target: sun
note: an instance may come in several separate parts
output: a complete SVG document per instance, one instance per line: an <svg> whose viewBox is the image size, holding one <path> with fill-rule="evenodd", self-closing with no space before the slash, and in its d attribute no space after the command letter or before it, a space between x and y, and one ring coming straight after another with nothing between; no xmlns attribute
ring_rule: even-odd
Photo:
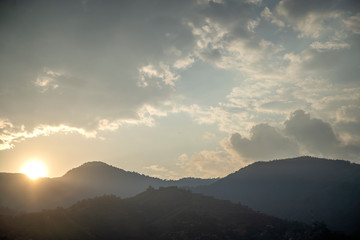
<svg viewBox="0 0 360 240"><path fill-rule="evenodd" d="M27 162L23 167L21 172L25 174L30 178L32 179L36 179L42 177L46 177L47 171L46 172L46 167L41 163L37 161L29 161L31 162Z"/></svg>

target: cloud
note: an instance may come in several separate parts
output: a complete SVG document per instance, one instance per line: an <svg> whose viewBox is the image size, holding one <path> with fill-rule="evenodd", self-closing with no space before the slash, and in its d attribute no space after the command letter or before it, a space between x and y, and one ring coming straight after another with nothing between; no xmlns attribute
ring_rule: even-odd
<svg viewBox="0 0 360 240"><path fill-rule="evenodd" d="M25 125L17 126L7 119L0 119L0 150L3 150L13 148L15 144L26 140L27 139L42 136L48 136L59 133L62 134L79 134L87 138L94 138L98 137L98 133L104 131L115 131L120 127L126 125L137 125L152 126L156 123L154 118L167 116L167 112L156 108L150 105L145 105L137 111L137 118L128 118L130 119L123 118L112 120L106 118L98 120L97 126L91 130L88 130L84 128L80 128L63 124L55 125L40 124L29 130L25 130Z"/></svg>
<svg viewBox="0 0 360 240"><path fill-rule="evenodd" d="M346 156L345 149L355 149L359 138L355 135L358 123L349 113L359 102L359 43L358 39L359 1L343 1L331 0L307 1L285 0L270 3L258 0L248 1L176 1L170 4L166 1L70 1L62 2L50 0L45 2L33 1L21 2L11 6L1 2L0 10L6 20L0 27L0 31L7 32L0 40L2 58L0 58L0 117L12 124L0 140L3 147L8 149L24 135L22 124L30 137L39 126L45 126L38 135L66 132L84 135L106 131L118 131L121 127L129 125L155 127L158 119L177 113L186 113L198 124L216 128L225 134L232 134L237 154L256 159L264 158L263 152L255 152L257 146L270 155L288 156L292 153L305 153L324 154L328 144L309 146L302 142L301 129L311 128L315 121L324 133L332 134L333 144L341 156ZM192 154L187 160L198 174L213 174L218 164L210 165L209 160L220 163L220 158L225 158L225 166L232 161L233 156L226 155L227 149ZM288 133L284 124L290 113L301 108L308 112L316 113L317 118L305 118L309 125L300 126L298 113L288 119ZM265 147L262 138L275 138L271 150ZM201 72L221 72L221 76L203 76ZM204 88L213 93L198 101L207 93ZM281 149L280 144L285 144L289 149ZM336 112L340 116L334 121ZM43 130L50 126L54 130Z"/></svg>
<svg viewBox="0 0 360 240"><path fill-rule="evenodd" d="M57 79L63 75L62 73L53 71L51 70L44 70L42 74L40 74L34 83L37 86L41 88L41 92L45 92L49 90L50 89L55 89L59 87L59 85Z"/></svg>
<svg viewBox="0 0 360 240"><path fill-rule="evenodd" d="M211 132L205 132L203 136L203 139L208 140L215 139L216 138L216 134L215 134Z"/></svg>
<svg viewBox="0 0 360 240"><path fill-rule="evenodd" d="M187 56L187 57L180 59L177 60L174 64L174 68L180 69L184 69L187 68L193 64L195 60L194 59L192 56Z"/></svg>
<svg viewBox="0 0 360 240"><path fill-rule="evenodd" d="M267 21L271 22L273 24L277 25L279 27L285 27L285 23L277 18L278 17L275 17L268 7L265 7L263 11L261 13L261 17L265 19Z"/></svg>
<svg viewBox="0 0 360 240"><path fill-rule="evenodd" d="M322 0L318 1L307 1L285 0L281 0L276 8L277 14L287 21L286 22L293 26L294 30L298 31L300 32L299 37L304 37L319 38L323 32L330 26L324 23L340 17L340 13L338 9L335 8L336 4L336 1L326 1Z"/></svg>
<svg viewBox="0 0 360 240"><path fill-rule="evenodd" d="M237 170L244 165L240 158L232 155L228 152L223 150L216 150L214 151L204 150L194 154L190 158L187 154L183 154L179 156L179 161L178 166L185 171L184 174L185 175L194 177L207 178L223 177Z"/></svg>
<svg viewBox="0 0 360 240"><path fill-rule="evenodd" d="M242 137L239 133L234 133L230 135L228 142L231 150L233 150L246 160L268 160L276 158L280 158L291 157L301 155L312 155L332 158L359 159L360 147L359 142L356 144L344 141L337 136L332 125L317 118L311 118L309 113L306 113L302 110L297 110L290 115L289 119L284 122L283 128L278 128L272 127L266 124L258 124L251 129L249 138ZM357 121L355 125L346 125L354 129L360 129ZM343 121L338 128L346 128L341 131L347 130Z"/></svg>
<svg viewBox="0 0 360 240"><path fill-rule="evenodd" d="M344 20L344 22L347 28L353 32L355 34L360 34L360 12L355 15L349 17L348 19Z"/></svg>
<svg viewBox="0 0 360 240"><path fill-rule="evenodd" d="M60 2L51 0L45 2L31 1L14 4L1 3L2 14L7 20L0 26L0 30L8 33L0 39L1 51L3 58L0 59L0 89L7 94L0 94L1 116L30 128L43 124L55 125L64 124L93 130L97 125L98 119L127 119L136 118L136 112L145 104L155 105L170 98L174 93L174 87L179 78L177 70L172 67L175 62L188 56L194 46L193 35L183 19L188 12L192 18L197 5L195 1L179 1L175 4L164 4L167 2L129 1L114 2L88 1L84 3L77 1ZM183 68L187 64L178 62L176 66ZM72 22L63 21L65 15ZM166 49L177 49L176 54ZM147 84L147 88L139 87ZM18 13L24 10L24 14Z"/></svg>
<svg viewBox="0 0 360 240"><path fill-rule="evenodd" d="M172 180L181 178L183 176L177 172L170 170L169 169L159 165L155 164L153 165L143 167L149 172L145 174L147 175L162 179L170 179Z"/></svg>
<svg viewBox="0 0 360 240"><path fill-rule="evenodd" d="M146 87L150 85L148 84L152 84L158 87L161 87L161 83L165 84L166 85L174 87L175 85L175 81L176 81L181 77L175 73L171 71L170 66L166 65L167 64L160 63L158 68L157 68L151 64L144 66L139 69L139 76L140 82L139 80L138 85L141 87ZM178 68L185 68L187 66L184 64L191 64L189 63L183 63L185 62L180 63L176 62ZM182 63L181 67L179 67L180 65Z"/></svg>
<svg viewBox="0 0 360 240"><path fill-rule="evenodd" d="M147 166L143 168L148 169L155 172L166 172L169 170L164 167L157 165L149 165L151 166Z"/></svg>
<svg viewBox="0 0 360 240"><path fill-rule="evenodd" d="M333 130L330 124L323 121L315 118L311 118L309 114L301 110L298 110L292 113L289 120L285 121L285 133L289 136L293 137L297 142L305 146L305 149L311 153L320 154L325 154L329 153L332 154L334 150L340 143Z"/></svg>
<svg viewBox="0 0 360 240"><path fill-rule="evenodd" d="M284 55L284 60L289 61L285 74L297 81L302 79L312 77L310 78L326 79L330 89L332 88L331 83L336 83L338 88L346 88L349 86L354 87L353 83L357 82L360 71L356 66L356 63L359 59L358 50L360 47L359 43L353 38L349 38L346 43L343 39L334 42L333 40L324 42L317 41L310 44L310 48L305 49L299 53L288 53Z"/></svg>
<svg viewBox="0 0 360 240"><path fill-rule="evenodd" d="M250 132L250 139L244 138L238 133L235 133L231 135L229 140L233 149L246 159L257 160L267 160L277 158L283 158L290 157L298 155L298 149L297 144L283 134L277 129L266 124L260 124L253 127Z"/></svg>
<svg viewBox="0 0 360 240"><path fill-rule="evenodd" d="M188 23L197 41L194 54L203 61L211 63L218 67L224 69L235 69L253 77L260 77L265 75L267 77L278 74L276 70L279 69L277 61L269 61L272 57L281 51L282 47L262 38L253 31L257 24L257 21L247 17L247 13L235 20L228 16L224 16L219 12L215 19L206 18L205 22L195 24L191 22ZM246 4L242 10L247 9L251 10ZM218 9L213 9L215 11L221 11ZM229 3L227 7L232 6ZM233 20L235 22L227 22ZM240 6L233 6L237 8Z"/></svg>
<svg viewBox="0 0 360 240"><path fill-rule="evenodd" d="M150 127L154 126L155 122L155 117L164 117L168 114L166 110L162 110L154 107L150 105L143 105L137 112L137 117L131 118L125 119L127 118L112 119L114 120L104 118L104 119L99 120L97 128L97 130L102 131L114 131L118 129L120 127L126 125L144 125Z"/></svg>
<svg viewBox="0 0 360 240"><path fill-rule="evenodd" d="M285 15L288 15L289 18L296 19L301 19L306 16L310 13L314 12L319 13L331 11L332 8L334 7L335 1L328 1L324 0L314 1L309 0L298 2L300 1L292 0L284 0L280 1L277 7L277 11L283 12L281 13Z"/></svg>
<svg viewBox="0 0 360 240"><path fill-rule="evenodd" d="M337 110L336 120L337 120L335 127L340 133L341 138L342 136L342 140L349 144L360 145L360 107L355 105L351 105L347 106L343 106Z"/></svg>
<svg viewBox="0 0 360 240"><path fill-rule="evenodd" d="M265 39L247 26L256 24L261 14L270 21L275 21L275 14L269 9L247 2L224 1L220 3L209 1L200 4L195 1L180 1L176 4L167 4L161 1L157 2L139 1L135 5L124 2L99 3L89 2L85 4L74 2L64 4L54 1L48 1L48 5L55 6L45 11L42 3L30 2L26 5L19 4L18 8L33 9L18 17L16 9L9 9L10 32L0 41L7 44L8 48L0 65L1 89L9 94L0 94L0 102L6 102L8 106L1 113L13 122L25 125L30 128L42 124L56 125L63 124L93 130L97 128L100 120L105 119L120 126L122 122L139 120L138 112L146 105L158 106L177 95L176 86L181 80L181 73L200 60L223 69L234 69L250 78L244 89L258 84L253 79L270 80L279 80L285 68L281 65L284 60L278 56L283 50L281 45ZM245 111L233 117L226 113L226 117L218 116L228 111L219 106L205 106L205 117L214 116L219 120L207 120L203 117L196 117L198 122L221 122L222 129L226 129L224 121L232 122L241 118ZM277 106L293 108L294 98L279 104L280 99L266 99L263 103L268 112L275 101ZM22 32L21 29L26 29L26 23L39 26L36 33L31 31ZM65 13L73 24L62 21ZM28 88L28 81L34 82L34 88ZM15 39L19 34L25 37ZM12 86L12 82L16 82L16 88ZM12 66L16 64L16 71Z"/></svg>
<svg viewBox="0 0 360 240"><path fill-rule="evenodd" d="M310 46L311 47L314 49L317 49L318 51L335 50L346 48L350 49L350 45L346 43L340 42L323 42L315 41L317 42L313 42Z"/></svg>
<svg viewBox="0 0 360 240"><path fill-rule="evenodd" d="M311 118L310 115L301 110L297 110L291 115L289 120L285 121L285 133L289 136L293 137L300 145L304 147L304 150L311 154L336 158L346 158L359 159L358 155L360 152L360 146L349 143L344 142L336 135L332 126L328 123L316 118Z"/></svg>
<svg viewBox="0 0 360 240"><path fill-rule="evenodd" d="M189 68L197 61L204 61L222 68L240 68L250 72L262 65L264 51L274 52L273 46L254 33L248 30L247 25L252 19L253 3L225 1L221 3L209 2L200 4L195 1L180 1L175 4L167 4L163 1L157 2L139 1L135 4L129 4L125 1L107 3L90 1L85 3L48 1L46 4L52 8L44 7L42 2L29 2L25 4L21 3L13 6L5 6L8 18L9 34L0 39L0 43L8 48L3 53L4 58L0 59L0 87L5 94L0 94L0 102L7 105L2 108L2 116L17 124L23 124L30 129L40 124L55 125L65 124L90 131L97 129L100 120L105 119L109 122L118 122L112 128L122 122L139 119L138 112L146 105L158 106L176 95L176 84L181 80L181 72ZM38 26L37 31L21 31L29 25ZM64 14L71 20L71 24L63 21ZM18 15L18 9L25 9L26 14Z"/></svg>
<svg viewBox="0 0 360 240"><path fill-rule="evenodd" d="M344 28L343 23L356 34L357 30L356 22L358 21L357 13L349 17L347 16L352 14L359 9L359 2L355 0L335 1L337 0L320 0L314 1L308 0L304 1L288 0L281 0L276 8L276 14L296 31L299 32L298 37L302 38L306 37L315 38L321 38L330 36L339 29ZM343 20L346 15L347 20ZM269 16L269 14L265 14L265 16Z"/></svg>
<svg viewBox="0 0 360 240"><path fill-rule="evenodd" d="M205 177L224 176L249 163L254 161L275 159L293 157L301 155L309 155L332 158L351 159L355 161L360 160L359 156L360 150L360 132L360 108L353 106L354 107L344 108L338 112L338 122L333 125L318 118L312 118L309 113L302 110L298 110L291 113L287 120L279 127L274 127L267 124L258 124L252 127L248 137L244 136L236 132L229 135L228 139L224 139L220 141L221 149L211 150L205 150L189 155L185 153L179 156L177 166L184 171L184 175L188 174L192 176ZM353 130L352 139L341 138L340 135L345 134ZM338 130L340 134L336 134L334 129Z"/></svg>
<svg viewBox="0 0 360 240"><path fill-rule="evenodd" d="M96 131L88 131L82 128L78 128L65 125L61 124L56 126L46 125L39 125L31 131L26 130L24 125L20 126L16 126L7 119L0 119L0 150L4 150L14 148L15 144L26 140L26 139L33 138L40 136L47 136L58 133L65 134L75 134L73 133L79 134L87 138L95 138L97 134Z"/></svg>

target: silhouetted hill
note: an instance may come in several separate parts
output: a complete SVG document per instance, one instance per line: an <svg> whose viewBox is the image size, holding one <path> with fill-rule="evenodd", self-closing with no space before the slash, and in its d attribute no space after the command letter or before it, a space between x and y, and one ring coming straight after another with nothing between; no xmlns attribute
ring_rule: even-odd
<svg viewBox="0 0 360 240"><path fill-rule="evenodd" d="M220 199L227 199L235 202L239 202L256 210L275 216L282 218L296 220L310 223L315 220L319 221L323 221L332 229L353 232L360 228L360 165L340 160L332 160L309 157L301 157L290 159L278 160L267 162L257 162L246 167L210 185L195 188L194 191L213 196Z"/></svg>
<svg viewBox="0 0 360 240"><path fill-rule="evenodd" d="M92 197L107 194L113 194L125 197L133 196L145 190L149 185L156 186L160 186L164 181L160 179L143 175L133 172L129 172L106 164L102 162L89 162L67 172L61 179L62 182L77 186L79 190L84 196L82 197Z"/></svg>
<svg viewBox="0 0 360 240"><path fill-rule="evenodd" d="M13 217L5 216L0 216L0 239L31 239L35 240L50 239L56 240L61 239L149 239L179 239L183 240L190 239L223 239L272 240L291 239L295 240L300 239L304 240L321 239L346 239L329 231L321 223L312 227L279 219L255 212L250 209L239 204L234 204L228 201L218 200L198 194L194 194L188 191L170 187L157 190L149 189L135 197L123 200L114 196L105 196L81 201L67 209L59 208L55 210L48 210L37 213L21 215Z"/></svg>
<svg viewBox="0 0 360 240"><path fill-rule="evenodd" d="M20 210L33 211L60 206L67 207L82 199L109 194L113 194L124 198L134 196L139 193L145 191L150 185L157 188L161 186L172 186L191 187L214 182L216 179L202 179L188 178L175 181L164 180L143 175L133 172L129 172L109 165L102 162L89 162L69 171L63 176L59 178L43 178L33 181L22 174L0 173L0 206Z"/></svg>
<svg viewBox="0 0 360 240"><path fill-rule="evenodd" d="M241 203L261 212L283 218L311 223L315 221L324 221L330 229L353 232L360 228L360 165L340 160L331 160L307 157L254 163L222 179L204 179L186 178L175 181L171 180L163 180L120 169L101 162L90 162L71 170L62 177L58 178L44 178L33 181L21 174L0 173L0 211L8 214L24 211L38 211L42 209L50 209L58 206L67 207L82 199L111 194L124 198L133 196L146 190L150 185L156 188L163 186L186 186L194 191L219 198Z"/></svg>

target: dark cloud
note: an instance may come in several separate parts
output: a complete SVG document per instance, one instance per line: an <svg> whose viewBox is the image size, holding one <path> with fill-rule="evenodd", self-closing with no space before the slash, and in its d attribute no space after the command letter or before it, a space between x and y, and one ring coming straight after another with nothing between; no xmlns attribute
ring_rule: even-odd
<svg viewBox="0 0 360 240"><path fill-rule="evenodd" d="M335 6L337 1L335 0L329 0L331 1L325 0L307 0L303 1L291 0L282 0L279 4L277 10L284 14L288 17L293 19L298 20L302 18L312 12L315 13L319 13L326 12L330 10Z"/></svg>
<svg viewBox="0 0 360 240"><path fill-rule="evenodd" d="M288 138L282 134L279 130L266 124L261 124L254 126L251 130L251 135L250 139L244 138L238 133L232 134L230 138L230 142L234 150L244 157L250 159L257 160L261 160L294 156L296 156L298 153L297 145Z"/></svg>
<svg viewBox="0 0 360 240"><path fill-rule="evenodd" d="M311 13L316 13L318 14L325 13L335 10L333 9L351 11L355 11L359 9L360 5L359 1L355 0L344 0L340 1L336 0L305 0L301 1L293 0L283 0L279 2L277 10L284 14L289 18L296 20L298 20L306 16Z"/></svg>
<svg viewBox="0 0 360 240"><path fill-rule="evenodd" d="M295 139L304 146L306 147L307 151L318 154L320 153L324 154L333 152L335 147L339 146L339 141L335 135L332 128L329 123L323 122L322 120L310 117L310 114L305 113L303 110L298 110L292 113L289 120L285 121L285 133Z"/></svg>
<svg viewBox="0 0 360 240"><path fill-rule="evenodd" d="M246 159L255 160L265 160L295 156L301 154L307 154L332 158L359 159L358 155L360 152L360 146L355 144L343 142L334 132L333 127L328 123L316 118L311 118L309 113L305 113L302 109L293 112L288 120L284 122L284 130L277 129L266 124L261 124L257 125L251 129L251 135L249 139L242 137L239 133L235 133L230 136L230 144L233 150ZM348 126L344 122L340 125L345 131L347 126L354 130L359 129L359 125L354 122L347 122Z"/></svg>
<svg viewBox="0 0 360 240"><path fill-rule="evenodd" d="M215 62L221 59L221 54L219 50L217 49L206 49L204 50L199 52L199 56L203 59L210 62Z"/></svg>
<svg viewBox="0 0 360 240"><path fill-rule="evenodd" d="M303 147L305 152L314 155L335 158L355 159L359 159L360 146L352 143L348 143L341 140L337 134L335 134L333 126L328 123L316 118L311 118L309 113L306 113L302 110L298 110L292 113L289 120L285 121L285 134L293 138L297 141L299 145Z"/></svg>

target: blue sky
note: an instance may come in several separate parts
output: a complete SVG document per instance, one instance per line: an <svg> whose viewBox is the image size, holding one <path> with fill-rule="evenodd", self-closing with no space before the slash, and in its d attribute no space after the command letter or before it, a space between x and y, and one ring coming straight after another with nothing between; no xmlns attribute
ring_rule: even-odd
<svg viewBox="0 0 360 240"><path fill-rule="evenodd" d="M360 5L358 1L298 1L292 0L270 1L260 0L228 1L224 0L162 1L89 1L2 1L0 10L0 171L17 173L28 160L37 159L47 165L49 176L60 176L70 169L88 161L102 161L121 168L163 178L200 177L222 177L252 162L305 155L360 161L360 66Z"/></svg>

